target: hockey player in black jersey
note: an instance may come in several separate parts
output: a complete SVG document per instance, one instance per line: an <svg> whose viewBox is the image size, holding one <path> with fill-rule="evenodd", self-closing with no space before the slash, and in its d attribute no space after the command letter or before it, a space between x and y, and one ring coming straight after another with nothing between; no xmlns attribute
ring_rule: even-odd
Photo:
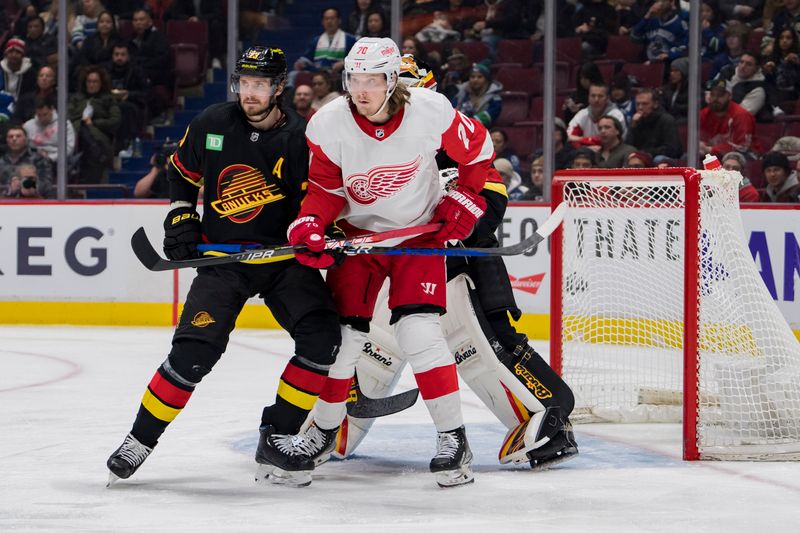
<svg viewBox="0 0 800 533"><path fill-rule="evenodd" d="M231 90L238 95L238 101L210 106L192 121L169 162L170 210L164 222L164 252L172 261L200 257L197 246L201 242L265 246L284 244L288 225L295 219L307 184L308 152L305 136L306 121L280 105L288 68L281 49L256 46L245 51L237 62L235 74L231 78ZM262 442L273 432L288 434L297 433L317 397L340 345L340 328L331 295L318 270L303 266L290 256L286 260L255 264L237 263L199 268L189 291L168 357L158 368L145 391L132 430L106 463L111 473L109 483L131 476L150 454L169 423L179 414L204 376L210 372L225 350L236 320L248 298L258 295L295 342L295 351L281 375L274 404L263 409L260 426ZM196 211L199 186L204 185L202 219ZM260 446L255 460L260 463L269 463ZM292 465L270 464L270 468Z"/></svg>

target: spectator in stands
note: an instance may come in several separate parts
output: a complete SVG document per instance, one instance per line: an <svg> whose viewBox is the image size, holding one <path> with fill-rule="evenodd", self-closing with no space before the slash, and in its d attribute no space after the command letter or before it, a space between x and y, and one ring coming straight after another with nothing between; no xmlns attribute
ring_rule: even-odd
<svg viewBox="0 0 800 533"><path fill-rule="evenodd" d="M570 121L567 129L569 141L577 145L592 146L600 145L598 122L604 115L609 115L617 119L621 123L623 138L626 133L623 113L609 100L608 87L603 84L592 83L589 88L589 106L579 111Z"/></svg>
<svg viewBox="0 0 800 533"><path fill-rule="evenodd" d="M177 148L177 144L168 142L155 150L150 160L150 169L147 174L138 180L134 189L134 198L170 198L169 191L169 184L167 176L167 170L169 163L169 157Z"/></svg>
<svg viewBox="0 0 800 533"><path fill-rule="evenodd" d="M34 165L27 163L23 163L15 167L14 173L10 178L7 191L6 196L10 198L29 199L39 199L47 197L42 194L43 190L43 182L38 175L37 169ZM51 184L46 184L48 195L52 189Z"/></svg>
<svg viewBox="0 0 800 533"><path fill-rule="evenodd" d="M25 40L27 55L35 65L43 65L56 62L57 58L57 43L53 34L44 34L45 25L44 20L38 15L31 18L27 21L26 36Z"/></svg>
<svg viewBox="0 0 800 533"><path fill-rule="evenodd" d="M369 14L379 9L376 0L355 0L353 9L348 18L345 30L357 39L362 38L367 30L367 19Z"/></svg>
<svg viewBox="0 0 800 533"><path fill-rule="evenodd" d="M675 0L656 0L651 6L645 15L631 30L631 37L635 40L644 43L646 47L646 55L649 62L664 62L672 60L683 55L683 50L688 40L688 26L681 16L679 9L675 6Z"/></svg>
<svg viewBox="0 0 800 533"><path fill-rule="evenodd" d="M636 150L636 148L627 144L623 143L623 137L622 124L618 119L608 115L599 118L598 125L600 144L597 150L597 167L602 168L621 168L624 164L628 155Z"/></svg>
<svg viewBox="0 0 800 533"><path fill-rule="evenodd" d="M490 128L501 112L502 102L500 95L503 86L498 82L492 80L489 68L485 64L475 63L472 68L468 81L459 85L457 94L453 100L453 104L461 113L482 123L485 127Z"/></svg>
<svg viewBox="0 0 800 533"><path fill-rule="evenodd" d="M101 183L107 181L107 171L113 159L113 142L121 121L121 112L110 90L110 76L104 68L91 64L83 69L80 76L80 91L70 95L68 119L72 122L79 139L79 147L82 153L81 162L81 183Z"/></svg>
<svg viewBox="0 0 800 533"><path fill-rule="evenodd" d="M441 67L443 75L436 78L440 80L438 85L439 91L451 100L457 95L460 85L468 81L472 68L465 54L456 48L454 48L447 60Z"/></svg>
<svg viewBox="0 0 800 533"><path fill-rule="evenodd" d="M712 61L724 48L724 33L727 26L724 22L720 22L718 13L710 2L703 2L701 5L701 27L702 31L701 52L704 61Z"/></svg>
<svg viewBox="0 0 800 533"><path fill-rule="evenodd" d="M629 126L636 109L635 101L631 94L631 79L626 73L618 73L612 79L610 86L610 99L624 115L626 129Z"/></svg>
<svg viewBox="0 0 800 533"><path fill-rule="evenodd" d="M526 199L533 201L543 201L544 173L544 160L543 155L532 159L530 170L530 185L528 194Z"/></svg>
<svg viewBox="0 0 800 533"><path fill-rule="evenodd" d="M49 159L54 166L59 159L59 140L58 115L55 109L54 101L46 97L39 97L36 102L35 117L25 122L23 126L29 140L29 144L32 149L36 150L38 154ZM66 157L72 154L75 146L75 133L71 123L67 121Z"/></svg>
<svg viewBox="0 0 800 533"><path fill-rule="evenodd" d="M711 85L707 98L707 106L700 111L699 151L703 156L710 153L719 157L730 151L737 151L749 157L759 148L754 145L755 120L752 115L737 103L732 101L730 90L724 80L715 80Z"/></svg>
<svg viewBox="0 0 800 533"><path fill-rule="evenodd" d="M415 37L406 37L402 40L401 53L403 55L409 54L413 55L417 62L421 62L428 65L433 70L438 73L442 62L442 56L437 52L428 53L423 44ZM440 76L437 73L436 77L438 80Z"/></svg>
<svg viewBox="0 0 800 533"><path fill-rule="evenodd" d="M313 94L312 89L309 85L302 84L295 88L293 99L294 108L297 113L308 121L315 112L315 111L312 107Z"/></svg>
<svg viewBox="0 0 800 533"><path fill-rule="evenodd" d="M661 105L664 110L675 118L677 123L685 123L688 118L688 66L689 62L687 58L679 58L672 61L667 83L661 87Z"/></svg>
<svg viewBox="0 0 800 533"><path fill-rule="evenodd" d="M363 37L389 37L390 35L388 22L382 11L375 11L370 13L367 20L367 30Z"/></svg>
<svg viewBox="0 0 800 533"><path fill-rule="evenodd" d="M318 111L321 107L339 97L340 93L335 90L332 74L326 70L322 70L313 74L312 83L312 89L314 96L311 106L314 111Z"/></svg>
<svg viewBox="0 0 800 533"><path fill-rule="evenodd" d="M451 25L447 14L441 11L436 11L433 15L433 20L416 34L416 38L423 43L427 42L440 43L456 41L460 39L460 33L454 29Z"/></svg>
<svg viewBox="0 0 800 533"><path fill-rule="evenodd" d="M166 36L154 26L149 10L142 8L134 11L132 23L134 34L131 44L133 59L146 73L150 81L152 88L148 102L150 112L156 123L166 123L165 113L170 104L173 80L171 62L170 46Z"/></svg>
<svg viewBox="0 0 800 533"><path fill-rule="evenodd" d="M0 78L0 90L9 93L17 101L21 95L34 90L36 83L36 71L30 58L25 56L26 50L24 41L17 37L11 37L5 45L3 58L0 62L0 70L2 70L2 78Z"/></svg>
<svg viewBox="0 0 800 533"><path fill-rule="evenodd" d="M617 35L629 35L632 29L643 17L646 11L645 7L641 5L642 3L636 0L617 0L616 5L618 28Z"/></svg>
<svg viewBox="0 0 800 533"><path fill-rule="evenodd" d="M101 65L107 68L111 62L113 46L120 41L114 17L109 11L103 11L97 16L96 30L93 34L85 38L80 51L81 63L85 65L90 64Z"/></svg>
<svg viewBox="0 0 800 533"><path fill-rule="evenodd" d="M723 169L730 171L736 171L743 175L743 178L739 185L739 202L760 202L760 196L758 191L744 174L746 166L746 160L744 156L737 152L729 152L722 157L721 162Z"/></svg>
<svg viewBox="0 0 800 533"><path fill-rule="evenodd" d="M57 33L59 1L53 0L50 4L46 11L42 11L40 15L43 19L45 23L45 34L52 35L56 35ZM75 11L73 2L67 2L67 33L72 36L76 20Z"/></svg>
<svg viewBox="0 0 800 533"><path fill-rule="evenodd" d="M155 23L165 26L167 21L172 20L188 20L195 17L196 13L196 9L194 0L146 0L145 4L150 10L152 16Z"/></svg>
<svg viewBox="0 0 800 533"><path fill-rule="evenodd" d="M521 172L519 158L508 145L508 137L505 131L499 128L492 128L490 134L494 149L496 158L503 158L508 160L512 165L515 171L519 173Z"/></svg>
<svg viewBox="0 0 800 533"><path fill-rule="evenodd" d="M783 28L792 28L796 34L800 37L800 0L783 0L783 6L776 11L771 21L769 28L770 33L768 43L771 43L777 40ZM769 53L766 49L764 53Z"/></svg>
<svg viewBox="0 0 800 533"><path fill-rule="evenodd" d="M594 168L596 165L596 153L589 148L583 147L574 151L572 159L568 168L573 169L585 169Z"/></svg>
<svg viewBox="0 0 800 533"><path fill-rule="evenodd" d="M573 20L575 34L581 38L583 58L595 58L605 54L609 35L616 35L618 31L618 20L617 11L605 0L583 0L578 2L581 7L577 12Z"/></svg>
<svg viewBox="0 0 800 533"><path fill-rule="evenodd" d="M529 192L529 187L525 185L519 173L515 171L510 161L503 158L498 158L493 161L493 165L502 177L507 191L509 201L517 201L526 200Z"/></svg>
<svg viewBox="0 0 800 533"><path fill-rule="evenodd" d="M522 24L522 0L484 0L485 7L484 16L473 24L471 29L464 32L464 39L481 40L489 46L493 52L496 47L496 43L502 39L514 39L527 37Z"/></svg>
<svg viewBox="0 0 800 533"><path fill-rule="evenodd" d="M73 45L79 48L83 46L85 39L97 31L97 21L101 12L105 11L105 8L99 0L81 0L81 14L76 17L72 32L72 37L71 41Z"/></svg>
<svg viewBox="0 0 800 533"><path fill-rule="evenodd" d="M763 66L763 71L767 79L777 90L778 102L796 100L800 95L800 37L792 28L786 27L781 30L769 56Z"/></svg>
<svg viewBox="0 0 800 533"><path fill-rule="evenodd" d="M40 67L37 73L35 90L21 95L15 105L13 119L21 123L33 117L36 109L35 102L37 98L51 98L54 102L56 98L56 73L54 69L47 65Z"/></svg>
<svg viewBox="0 0 800 533"><path fill-rule="evenodd" d="M443 10L446 15L451 27L462 36L467 32L471 32L474 24L479 18L474 6L476 2L471 2L463 0L448 0L446 9Z"/></svg>
<svg viewBox="0 0 800 533"><path fill-rule="evenodd" d="M629 154L626 159L624 166L624 168L653 168L653 160L651 156L647 152L641 151L636 151Z"/></svg>
<svg viewBox="0 0 800 533"><path fill-rule="evenodd" d="M728 25L725 31L725 46L726 50L717 55L714 59L709 74L710 79L715 79L720 73L724 77L730 78L741 56L744 52L749 38L749 28L745 25L737 21L731 21ZM727 67L728 72L722 73Z"/></svg>
<svg viewBox="0 0 800 533"><path fill-rule="evenodd" d="M323 11L322 19L323 33L313 38L307 51L294 63L294 71L329 69L335 74L339 74L343 68L343 60L356 40L354 36L340 29L341 18L338 9L331 7ZM294 76L290 72L288 86L294 86Z"/></svg>
<svg viewBox="0 0 800 533"><path fill-rule="evenodd" d="M643 88L636 96L636 111L631 122L626 139L628 144L653 155L656 162L663 158L679 158L683 152L682 145L675 120L672 116L661 109L654 90L650 88Z"/></svg>
<svg viewBox="0 0 800 533"><path fill-rule="evenodd" d="M762 196L762 201L771 202L800 203L800 182L798 178L797 172L793 172L790 166L788 158L784 154L777 152L769 152L763 158L763 166L764 180L767 185L764 190Z"/></svg>
<svg viewBox="0 0 800 533"><path fill-rule="evenodd" d="M565 120L569 121L582 109L588 106L589 98L589 88L591 84L602 85L605 83L602 73L595 63L591 62L586 62L581 65L576 75L576 89L565 101L563 105L563 109Z"/></svg>
<svg viewBox="0 0 800 533"><path fill-rule="evenodd" d="M49 160L41 156L29 147L27 134L22 126L13 125L8 128L6 135L7 150L0 160L0 187L8 187L18 165L25 163L32 164L36 169L39 179L37 186L42 197L48 197L51 192L53 177L53 167Z"/></svg>
<svg viewBox="0 0 800 533"><path fill-rule="evenodd" d="M759 66L757 56L746 51L740 58L734 74L730 81L730 87L733 101L739 104L755 117L762 121L771 120L772 116L771 108L767 105L767 95L766 80Z"/></svg>
<svg viewBox="0 0 800 533"><path fill-rule="evenodd" d="M554 134L555 170L560 170L568 168L573 157L574 150L568 140L566 125L562 119L556 117L554 121L555 125Z"/></svg>
<svg viewBox="0 0 800 533"><path fill-rule="evenodd" d="M150 82L144 70L131 62L129 45L124 42L116 42L113 47L111 65L109 71L111 87L111 92L120 108L121 118L120 126L116 138L116 147L124 148L129 146L130 142L144 129L148 110L147 103Z"/></svg>
<svg viewBox="0 0 800 533"><path fill-rule="evenodd" d="M737 20L750 25L756 24L761 17L764 0L719 0L719 9L726 20Z"/></svg>

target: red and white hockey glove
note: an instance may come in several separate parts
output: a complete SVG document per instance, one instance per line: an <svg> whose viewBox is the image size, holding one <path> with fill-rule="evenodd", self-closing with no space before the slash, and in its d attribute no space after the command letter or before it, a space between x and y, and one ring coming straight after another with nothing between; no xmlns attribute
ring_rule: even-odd
<svg viewBox="0 0 800 533"><path fill-rule="evenodd" d="M302 264L314 268L323 269L332 266L335 261L332 256L323 252L325 245L324 228L317 217L313 216L305 216L297 219L289 225L287 232L288 241L290 245L304 245L308 248L309 252L299 252L295 254L297 261Z"/></svg>
<svg viewBox="0 0 800 533"><path fill-rule="evenodd" d="M471 192L464 188L459 187L445 195L435 209L432 220L434 222L442 222L443 226L433 237L443 242L451 240L461 240L469 236L478 220L484 214L486 207L486 202L484 198Z"/></svg>

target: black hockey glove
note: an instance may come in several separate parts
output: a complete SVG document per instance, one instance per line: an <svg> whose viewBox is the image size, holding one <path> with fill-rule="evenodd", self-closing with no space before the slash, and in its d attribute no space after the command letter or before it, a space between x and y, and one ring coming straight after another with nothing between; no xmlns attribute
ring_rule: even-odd
<svg viewBox="0 0 800 533"><path fill-rule="evenodd" d="M325 236L326 240L335 240L346 239L346 234L334 223L327 227L325 231ZM345 259L346 255L342 252L337 250L331 250L324 252L333 258L333 264L324 269L332 269L340 266Z"/></svg>
<svg viewBox="0 0 800 533"><path fill-rule="evenodd" d="M201 224L199 215L193 207L176 207L169 212L164 222L165 235L163 245L165 255L171 260L185 260L201 257L196 247L201 241Z"/></svg>

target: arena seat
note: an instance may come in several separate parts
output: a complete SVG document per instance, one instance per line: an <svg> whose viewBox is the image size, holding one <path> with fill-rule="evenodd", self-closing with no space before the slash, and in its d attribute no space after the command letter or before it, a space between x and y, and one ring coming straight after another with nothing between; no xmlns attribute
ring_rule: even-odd
<svg viewBox="0 0 800 533"><path fill-rule="evenodd" d="M644 51L644 47L640 44L635 42L628 36L610 35L608 41L606 55L606 59L620 59L628 63L638 63L643 61Z"/></svg>
<svg viewBox="0 0 800 533"><path fill-rule="evenodd" d="M525 92L529 94L536 95L541 94L543 89L543 81L541 77L541 71L537 68L530 67L526 68L503 68L497 71L495 78L498 82L503 84L503 89L507 91L512 91Z"/></svg>
<svg viewBox="0 0 800 533"><path fill-rule="evenodd" d="M638 79L642 87L647 87L656 88L662 86L664 79L665 63L652 63L648 64L634 63L627 63L623 65L622 72L635 77Z"/></svg>
<svg viewBox="0 0 800 533"><path fill-rule="evenodd" d="M507 91L501 92L502 104L501 112L495 123L498 126L510 126L517 122L524 121L528 117L529 97L528 92Z"/></svg>
<svg viewBox="0 0 800 533"><path fill-rule="evenodd" d="M505 39L498 42L496 60L499 62L511 62L520 63L523 67L531 66L533 62L533 42L529 39Z"/></svg>

